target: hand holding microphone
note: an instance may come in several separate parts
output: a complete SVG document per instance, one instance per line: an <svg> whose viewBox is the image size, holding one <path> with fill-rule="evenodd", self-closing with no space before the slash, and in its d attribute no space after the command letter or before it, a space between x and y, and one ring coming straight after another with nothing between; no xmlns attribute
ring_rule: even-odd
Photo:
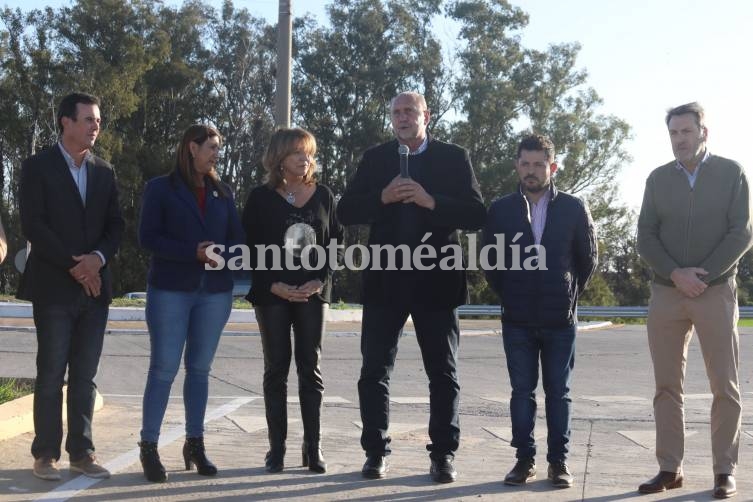
<svg viewBox="0 0 753 502"><path fill-rule="evenodd" d="M413 203L418 206L433 210L436 203L434 198L426 192L422 185L418 183L410 177L408 166L409 146L400 144L398 150L400 158L400 173L382 190L381 197L382 204L390 204L400 202L406 204Z"/></svg>
<svg viewBox="0 0 753 502"><path fill-rule="evenodd" d="M409 170L408 166L409 146L402 144L400 144L398 150L400 158L400 176L403 178L410 178Z"/></svg>

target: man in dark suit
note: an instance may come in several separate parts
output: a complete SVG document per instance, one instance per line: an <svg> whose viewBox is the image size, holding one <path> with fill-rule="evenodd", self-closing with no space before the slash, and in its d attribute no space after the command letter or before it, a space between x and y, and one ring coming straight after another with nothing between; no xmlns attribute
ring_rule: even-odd
<svg viewBox="0 0 753 502"><path fill-rule="evenodd" d="M431 138L426 131L430 116L424 97L416 93L405 91L391 101L391 121L396 139L365 151L356 173L338 205L338 217L343 224L370 224L369 245L401 247L411 252L434 249L410 270L405 270L407 256L395 261L395 270L382 270L388 266L376 267L372 256L372 267L365 270L363 277L363 314L361 347L363 362L358 387L363 428L360 442L368 457L361 473L368 478L383 478L388 468L385 456L390 454L388 430L389 420L389 381L396 357L398 340L408 316L412 317L426 372L429 379L430 402L429 445L432 478L439 483L455 481L454 455L459 443L459 386L456 369L459 331L456 307L467 302L468 296L463 262L440 268L445 246L459 244L457 229L478 229L484 224L485 210L479 189L467 152L463 148ZM409 177L400 176L398 147L404 145L409 148ZM382 264L387 264L384 254L380 253Z"/></svg>
<svg viewBox="0 0 753 502"><path fill-rule="evenodd" d="M23 164L20 188L20 209L22 229L31 246L18 294L19 298L32 300L38 345L34 405L35 436L31 449L35 459L33 473L37 478L59 481L61 475L55 464L60 456L62 436L62 388L65 374L68 369L67 412L68 432L65 446L70 458L71 471L99 478L109 477L109 472L96 462L91 427L96 388L93 380L97 371L112 292L108 265L118 249L124 227L113 170L110 164L90 153L100 130L99 100L91 95L75 93L62 98L56 118L61 132L57 144L25 160Z"/></svg>

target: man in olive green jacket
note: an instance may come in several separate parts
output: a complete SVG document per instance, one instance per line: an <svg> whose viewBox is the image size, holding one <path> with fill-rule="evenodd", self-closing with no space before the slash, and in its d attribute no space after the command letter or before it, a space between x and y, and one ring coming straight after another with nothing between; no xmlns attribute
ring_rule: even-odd
<svg viewBox="0 0 753 502"><path fill-rule="evenodd" d="M647 325L648 337L656 384L654 411L656 426L656 454L660 469L659 475L638 487L641 493L654 493L682 486L683 478L684 431L683 384L687 349L694 327L698 336L713 396L711 411L712 448L715 498L727 498L736 494L735 471L738 460L741 418L741 402L738 382L739 340L737 329L738 312L735 277L739 260L751 245L753 237L750 214L749 187L744 171L738 163L709 153L706 147L708 131L704 123L704 111L697 102L670 109L665 118L676 160L654 170L647 180L638 226L638 252L654 271Z"/></svg>

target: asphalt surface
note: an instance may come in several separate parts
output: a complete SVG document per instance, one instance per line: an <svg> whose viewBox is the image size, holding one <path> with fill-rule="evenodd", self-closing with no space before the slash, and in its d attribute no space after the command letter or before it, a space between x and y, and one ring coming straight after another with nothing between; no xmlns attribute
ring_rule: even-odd
<svg viewBox="0 0 753 502"><path fill-rule="evenodd" d="M684 487L656 495L637 495L637 486L658 472L654 454L654 430L652 410L653 379L644 326L637 325L584 331L578 334L576 362L572 385L573 413L570 466L577 480L571 489L553 489L546 478L546 432L542 394L540 390L536 437L539 447L538 479L523 487L506 487L501 480L514 463L514 450L510 447L509 384L497 321L463 321L459 365L461 388L461 445L456 457L457 482L444 485L434 484L428 476L428 387L415 337L408 332L401 340L391 387L391 433L393 437L389 476L383 480L364 480L359 472L365 458L359 444L360 419L356 384L360 367L358 323L330 323L322 352L326 396L322 419L323 449L328 465L327 474L315 475L300 466L301 428L294 363L289 377L289 436L285 471L268 475L263 468L267 444L261 383L263 363L260 340L253 326L235 327L246 333L222 338L210 379L210 397L205 439L208 454L221 471L212 479L184 470L180 452L183 440L182 372L175 381L160 441L160 451L170 477L166 484L152 484L144 480L137 454L142 396L148 366L149 338L143 334L127 334L141 326L119 327L106 337L97 383L106 405L95 417L94 430L98 457L114 474L110 480L90 480L69 472L64 454L62 482L44 482L31 476L30 432L0 443L0 500L279 500L286 499L327 500L501 500L520 501L711 500L713 481L710 453L709 416L711 397L697 340L690 344L686 382L686 454ZM744 407L737 500L753 500L753 476L750 472L753 437L753 414L746 405L753 397L753 366L748 355L753 329L744 328L741 333L741 379ZM33 377L36 345L33 333L6 327L0 334L0 376Z"/></svg>

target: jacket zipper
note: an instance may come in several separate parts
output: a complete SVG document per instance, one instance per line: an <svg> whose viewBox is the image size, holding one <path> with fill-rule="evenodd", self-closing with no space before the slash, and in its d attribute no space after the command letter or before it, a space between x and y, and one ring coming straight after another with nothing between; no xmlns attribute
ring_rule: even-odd
<svg viewBox="0 0 753 502"><path fill-rule="evenodd" d="M694 188L691 188L689 195L688 216L687 221L683 262L683 266L689 266L688 261L690 238L691 225L693 220L692 216L694 203Z"/></svg>

